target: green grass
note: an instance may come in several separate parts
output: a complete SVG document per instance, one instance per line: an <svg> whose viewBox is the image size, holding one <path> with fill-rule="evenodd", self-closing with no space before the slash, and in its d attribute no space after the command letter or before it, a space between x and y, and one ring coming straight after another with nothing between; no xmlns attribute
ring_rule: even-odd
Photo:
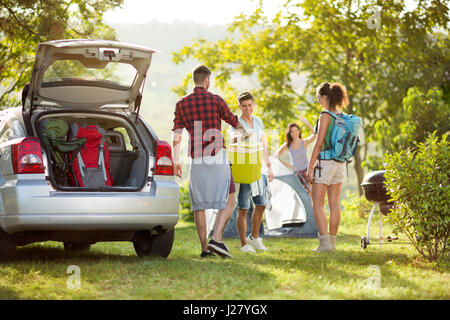
<svg viewBox="0 0 450 320"><path fill-rule="evenodd" d="M363 251L360 247L360 236L364 234L367 220L343 216L337 244L339 250L334 253L311 253L318 243L317 239L264 239L269 252L248 255L241 253L238 239L225 239L234 256L233 260L216 257L204 260L199 257L200 249L194 225L182 222L177 225L173 250L168 259L156 258L138 258L135 254L132 244L126 242L102 243L94 244L88 254L71 254L64 251L61 243L53 242L38 243L17 249L17 261L0 263L0 299L199 299L388 299L450 299L449 260L442 261L438 264L425 262L411 245L403 243L407 241L402 237L399 243L381 245L373 244ZM71 275L66 272L69 265L77 265L80 269L80 289L69 289L66 283ZM379 274L379 286L369 286ZM377 233L377 220L374 221L373 236ZM385 223L384 229L387 236L390 229Z"/></svg>

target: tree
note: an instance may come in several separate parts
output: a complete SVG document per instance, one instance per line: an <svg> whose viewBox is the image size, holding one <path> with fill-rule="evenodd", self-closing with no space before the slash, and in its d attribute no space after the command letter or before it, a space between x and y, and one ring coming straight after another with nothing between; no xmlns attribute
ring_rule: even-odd
<svg viewBox="0 0 450 320"><path fill-rule="evenodd" d="M418 144L424 142L429 134L434 132L439 137L450 131L450 104L445 102L443 98L443 91L437 88L433 88L424 93L416 87L411 87L403 100L403 106L392 118L394 125L390 124L387 120L383 119L377 122L376 127L376 139L380 142L383 149L392 153L410 148L414 150Z"/></svg>
<svg viewBox="0 0 450 320"><path fill-rule="evenodd" d="M124 0L0 0L0 75L1 79L0 94L0 105L15 106L19 100L17 94L29 80L36 50L38 43L49 40L77 38L90 38L115 39L116 35L113 29L103 24L102 19L103 13L107 10L122 4Z"/></svg>
<svg viewBox="0 0 450 320"><path fill-rule="evenodd" d="M179 64L189 58L194 58L208 65L214 73L216 83L229 97L234 96L238 90L231 85L232 75L256 77L257 84L254 89L257 103L263 111L261 115L265 122L281 129L299 113L295 105L302 105L307 112L310 120L317 119L319 108L315 98L315 87L324 82L342 82L348 90L350 102L347 112L356 114L362 118L365 138L363 144L357 149L354 167L360 184L363 178L362 163L367 154L367 144L375 139L375 123L381 119L390 120L401 105L408 88L412 86L427 90L434 86L441 86L445 68L450 65L450 50L448 34L449 10L447 1L418 1L416 9L408 11L403 1L362 1L348 0L320 1L307 0L303 1L287 1L280 12L270 21L265 15L261 6L251 15L239 15L229 27L227 38L212 43L201 39L174 54L174 61ZM293 78L306 74L307 80L305 90L301 93L293 84ZM182 86L174 90L183 95L187 82L186 78Z"/></svg>

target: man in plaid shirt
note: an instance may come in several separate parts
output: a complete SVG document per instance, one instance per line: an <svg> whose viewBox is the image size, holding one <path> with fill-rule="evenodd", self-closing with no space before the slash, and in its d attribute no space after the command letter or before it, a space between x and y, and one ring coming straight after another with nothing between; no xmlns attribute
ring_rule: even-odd
<svg viewBox="0 0 450 320"><path fill-rule="evenodd" d="M238 130L245 130L238 121L238 117L232 113L224 100L219 96L208 92L211 72L206 66L201 65L196 67L193 72L193 78L195 86L193 93L182 98L177 102L174 115L173 136L174 164L175 174L181 178L181 165L179 160L180 146L183 127L190 133L190 155L192 159L190 172L189 193L196 226L202 248L201 258L212 255L210 250L223 257L232 257L227 246L221 242L226 223L234 210L235 202L234 195L235 187L231 172L224 148L224 139L221 133L221 121L223 120ZM207 244L205 209L220 209L211 241Z"/></svg>

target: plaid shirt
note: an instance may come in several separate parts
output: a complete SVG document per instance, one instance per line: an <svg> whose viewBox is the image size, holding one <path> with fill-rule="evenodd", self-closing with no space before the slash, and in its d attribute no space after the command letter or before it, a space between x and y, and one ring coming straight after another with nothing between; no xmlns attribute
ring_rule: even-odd
<svg viewBox="0 0 450 320"><path fill-rule="evenodd" d="M221 133L221 120L223 120L233 127L238 126L238 117L232 113L223 98L209 92L204 87L195 87L194 92L182 98L177 102L174 114L173 126L172 131L180 131L185 127L190 135L190 153L192 158L197 158L205 156L213 156L224 147L224 139Z"/></svg>

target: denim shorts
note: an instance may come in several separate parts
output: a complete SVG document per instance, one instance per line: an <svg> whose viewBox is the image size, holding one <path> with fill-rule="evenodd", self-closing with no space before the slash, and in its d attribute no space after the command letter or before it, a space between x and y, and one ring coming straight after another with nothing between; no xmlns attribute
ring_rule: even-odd
<svg viewBox="0 0 450 320"><path fill-rule="evenodd" d="M266 194L267 182L265 177L263 177L263 182L264 180L263 187L264 185L262 195L257 195L252 197L251 189L250 184L240 184L238 199L238 207L241 209L250 209L250 201L253 200L254 205L261 206L266 206L267 204Z"/></svg>

